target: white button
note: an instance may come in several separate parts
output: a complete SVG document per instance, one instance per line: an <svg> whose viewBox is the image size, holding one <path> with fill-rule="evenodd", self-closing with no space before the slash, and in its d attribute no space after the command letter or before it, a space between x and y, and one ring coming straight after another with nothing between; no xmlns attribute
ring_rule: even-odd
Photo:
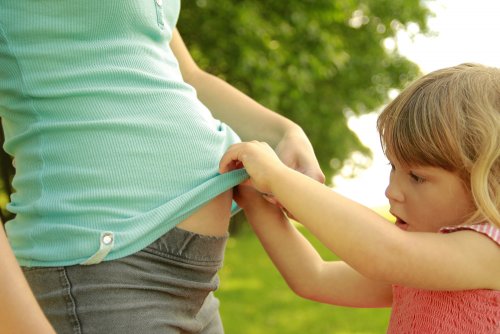
<svg viewBox="0 0 500 334"><path fill-rule="evenodd" d="M162 6L163 4L163 0L156 0L156 2L158 6Z"/></svg>
<svg viewBox="0 0 500 334"><path fill-rule="evenodd" d="M113 238L112 234L104 234L102 237L102 243L105 245L109 245L113 242Z"/></svg>

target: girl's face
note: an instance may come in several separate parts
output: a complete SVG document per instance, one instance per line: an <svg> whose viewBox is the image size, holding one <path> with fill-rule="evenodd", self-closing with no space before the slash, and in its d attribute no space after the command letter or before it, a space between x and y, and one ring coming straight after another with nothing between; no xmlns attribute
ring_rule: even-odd
<svg viewBox="0 0 500 334"><path fill-rule="evenodd" d="M473 212L475 208L470 191L465 186L460 178L456 174L441 168L425 166L421 167L404 167L396 161L392 161L391 168L390 181L385 193L390 203L390 211L397 218L396 225L405 230L423 232L438 232L441 227L458 225L464 222L469 214Z"/></svg>

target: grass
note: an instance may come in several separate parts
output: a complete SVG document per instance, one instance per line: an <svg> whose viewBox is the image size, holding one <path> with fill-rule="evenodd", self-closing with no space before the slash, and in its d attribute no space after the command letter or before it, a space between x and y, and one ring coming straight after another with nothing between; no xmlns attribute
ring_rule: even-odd
<svg viewBox="0 0 500 334"><path fill-rule="evenodd" d="M221 313L227 334L292 334L296 333L319 334L330 333L334 334L353 333L386 333L390 309L359 309L339 307L308 301L297 296L290 290L273 265L255 236L247 225L243 225L236 236L230 238L228 242L224 266L220 274L221 280L220 288L216 295L221 301ZM335 259L334 255L305 230L301 229L305 236L312 242L326 260ZM383 210L375 210L384 214Z"/></svg>

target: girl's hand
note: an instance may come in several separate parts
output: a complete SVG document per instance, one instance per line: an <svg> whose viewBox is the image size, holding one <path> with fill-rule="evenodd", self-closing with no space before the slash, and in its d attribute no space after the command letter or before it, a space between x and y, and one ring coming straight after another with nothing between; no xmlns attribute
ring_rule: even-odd
<svg viewBox="0 0 500 334"><path fill-rule="evenodd" d="M238 185L233 192L233 198L236 202L240 208L242 208L245 212L248 210L259 210L262 205L271 205L263 199L263 195L251 186L247 185Z"/></svg>
<svg viewBox="0 0 500 334"><path fill-rule="evenodd" d="M289 212L280 204L275 201L272 201L267 198L269 195L261 193L253 187L248 185L244 185L240 184L234 190L233 194L233 198L236 202L240 208L242 208L245 212L255 210L261 210L265 207L269 207L270 206L280 210L285 213L290 217Z"/></svg>
<svg viewBox="0 0 500 334"><path fill-rule="evenodd" d="M271 147L266 143L255 141L235 144L230 146L220 161L219 168L220 173L223 173L244 167L250 176L250 181L254 188L261 192L266 194L271 192L271 183L279 177L280 171L284 171L287 167L283 164Z"/></svg>

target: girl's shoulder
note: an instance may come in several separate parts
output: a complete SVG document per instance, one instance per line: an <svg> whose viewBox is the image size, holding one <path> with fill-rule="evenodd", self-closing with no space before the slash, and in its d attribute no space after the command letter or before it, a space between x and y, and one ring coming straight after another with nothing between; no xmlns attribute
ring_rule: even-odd
<svg viewBox="0 0 500 334"><path fill-rule="evenodd" d="M441 228L439 232L442 233L450 233L458 231L469 230L477 232L482 234L486 236L496 243L500 247L500 228L493 224L488 222L482 222L474 224L466 225L461 225Z"/></svg>

